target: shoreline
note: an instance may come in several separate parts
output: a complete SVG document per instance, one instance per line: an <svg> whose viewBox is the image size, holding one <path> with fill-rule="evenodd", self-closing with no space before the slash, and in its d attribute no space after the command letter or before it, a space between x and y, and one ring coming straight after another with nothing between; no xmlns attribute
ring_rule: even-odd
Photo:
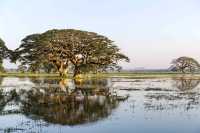
<svg viewBox="0 0 200 133"><path fill-rule="evenodd" d="M137 78L135 79L140 78L182 78L180 77L189 78L200 79L200 73L191 74L189 73L184 74L180 73L170 72L128 72L124 73L120 72L118 73L114 72L116 73L107 73L89 74L83 74L79 77L82 78ZM64 77L60 77L59 74L55 73L54 74L42 73L0 73L0 77L37 77L35 78L39 77L56 78L72 78L72 74L67 75L69 76Z"/></svg>

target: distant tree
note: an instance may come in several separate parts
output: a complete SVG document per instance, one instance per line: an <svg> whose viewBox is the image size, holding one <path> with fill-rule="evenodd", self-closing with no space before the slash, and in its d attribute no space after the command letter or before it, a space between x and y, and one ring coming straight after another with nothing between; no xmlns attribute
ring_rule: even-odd
<svg viewBox="0 0 200 133"><path fill-rule="evenodd" d="M74 77L79 74L82 73L94 71L105 71L110 69L112 70L116 69L118 70L122 67L118 66L118 61L129 61L129 58L120 52L120 50L111 40L106 37L93 32L82 31L78 30L70 29L65 29L61 30L50 30L44 33L40 34L35 34L28 36L22 40L22 43L19 48L15 50L15 59L20 61L22 64L31 66L37 68L41 67L41 64L48 63L53 65L61 75L65 75L70 63L74 69Z"/></svg>
<svg viewBox="0 0 200 133"><path fill-rule="evenodd" d="M180 57L172 61L172 67L170 67L174 69L172 70L181 71L182 73L189 72L194 72L198 70L199 70L200 66L200 64L194 59L190 57Z"/></svg>
<svg viewBox="0 0 200 133"><path fill-rule="evenodd" d="M3 40L0 38L0 70L1 72L5 71L3 65L3 59L9 58L12 52L10 52L12 51L8 49L5 44Z"/></svg>

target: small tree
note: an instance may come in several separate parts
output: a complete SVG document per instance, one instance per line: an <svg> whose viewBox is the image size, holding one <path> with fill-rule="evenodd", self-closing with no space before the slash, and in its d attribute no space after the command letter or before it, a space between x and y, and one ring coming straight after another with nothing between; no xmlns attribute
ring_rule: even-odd
<svg viewBox="0 0 200 133"><path fill-rule="evenodd" d="M194 72L198 70L199 70L200 66L200 64L194 59L190 57L180 57L172 61L172 67L170 67L177 71L181 71L182 73L189 72Z"/></svg>

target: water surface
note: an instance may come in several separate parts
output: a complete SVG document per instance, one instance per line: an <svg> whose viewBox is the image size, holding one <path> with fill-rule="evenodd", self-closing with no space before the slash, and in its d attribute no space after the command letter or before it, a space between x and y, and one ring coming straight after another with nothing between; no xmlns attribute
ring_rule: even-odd
<svg viewBox="0 0 200 133"><path fill-rule="evenodd" d="M119 133L123 132L130 133L161 133L159 132L166 133L172 132L193 133L200 132L200 80L185 78L180 78L145 79L116 78L102 79L93 79L74 81L71 79L66 79L30 78L1 78L0 81L0 132L33 133L63 133L67 132L74 133L103 133Z"/></svg>

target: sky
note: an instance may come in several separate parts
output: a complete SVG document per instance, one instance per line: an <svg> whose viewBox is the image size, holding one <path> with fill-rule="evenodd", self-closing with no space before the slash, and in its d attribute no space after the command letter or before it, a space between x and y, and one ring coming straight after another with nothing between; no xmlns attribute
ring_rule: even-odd
<svg viewBox="0 0 200 133"><path fill-rule="evenodd" d="M189 56L195 58L200 62L200 2L199 0L0 0L0 37L5 41L8 48L13 49L17 48L20 44L20 41L27 35L35 33L41 33L51 29L66 29L70 28L95 32L106 36L113 40L130 59L131 63L120 63L125 69L144 68L151 69L168 68L172 60L181 56ZM6 60L4 65L9 68L15 67Z"/></svg>

